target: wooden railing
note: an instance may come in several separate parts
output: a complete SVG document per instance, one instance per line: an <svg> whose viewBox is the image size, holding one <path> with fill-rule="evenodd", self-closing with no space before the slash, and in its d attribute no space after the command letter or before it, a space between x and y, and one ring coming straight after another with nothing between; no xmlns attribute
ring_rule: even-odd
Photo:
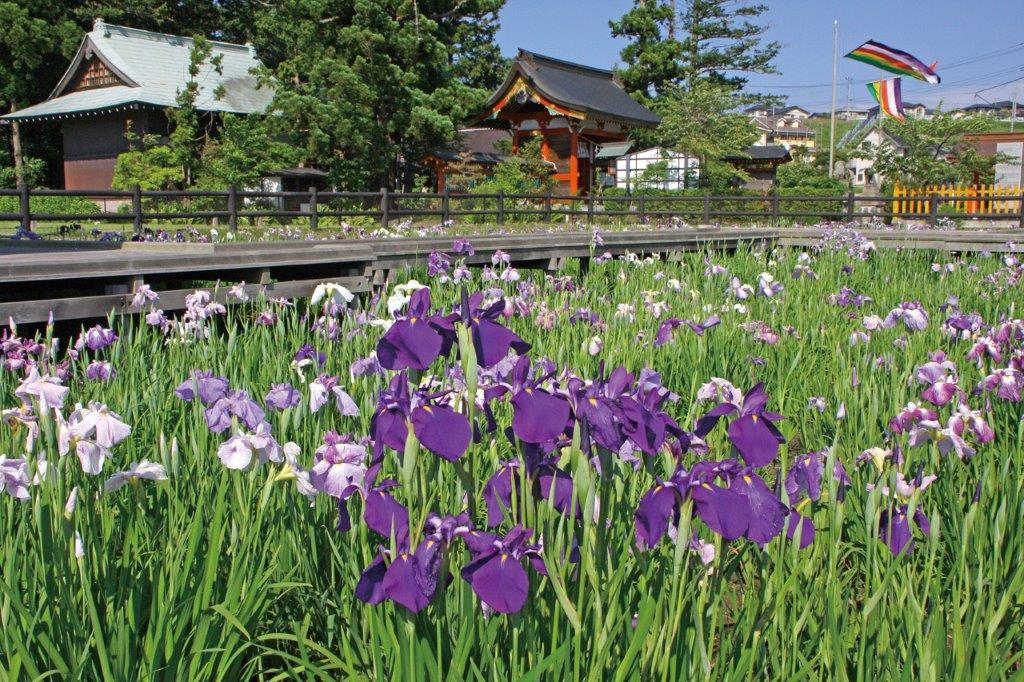
<svg viewBox="0 0 1024 682"><path fill-rule="evenodd" d="M67 223L76 222L117 223L139 235L155 223L163 227L176 221L205 221L236 230L242 222L274 219L286 224L300 222L313 231L327 226L324 219L364 219L388 228L395 220L429 219L443 222L463 220L494 222L501 226L509 222L571 220L592 224L612 221L646 224L677 220L693 224L706 224L731 220L763 223L774 226L793 220L850 222L860 218L887 220L897 218L936 225L940 217L986 220L1012 221L1024 230L1024 189L979 191L962 188L897 189L892 196L869 196L850 193L838 196L770 194L725 196L700 194L672 195L606 195L504 194L394 192L384 188L378 192L291 191L273 192L239 190L233 187L220 191L70 190L30 189L25 187L18 190L0 190L0 197L18 196L18 211L0 213L0 222L17 223L26 234L41 223ZM87 197L119 208L94 212L47 212L32 209L35 197Z"/></svg>

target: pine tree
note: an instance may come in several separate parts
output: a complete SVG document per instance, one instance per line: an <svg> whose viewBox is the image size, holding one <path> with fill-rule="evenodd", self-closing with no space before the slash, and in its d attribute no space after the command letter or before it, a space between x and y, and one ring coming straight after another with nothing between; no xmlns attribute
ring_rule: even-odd
<svg viewBox="0 0 1024 682"><path fill-rule="evenodd" d="M613 36L629 38L629 43L620 54L626 66L619 72L626 90L643 99L655 99L673 86L685 85L690 88L699 80L711 80L727 86L734 91L740 90L746 82L746 73L775 73L772 63L780 48L777 42L763 43L765 27L754 22L769 9L766 5L747 3L735 0L682 0L682 8L676 0L636 0L634 6L619 21L610 23Z"/></svg>

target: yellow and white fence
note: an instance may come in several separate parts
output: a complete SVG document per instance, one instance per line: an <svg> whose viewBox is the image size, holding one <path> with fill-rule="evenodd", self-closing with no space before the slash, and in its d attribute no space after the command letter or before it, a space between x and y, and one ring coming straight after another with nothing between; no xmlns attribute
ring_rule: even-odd
<svg viewBox="0 0 1024 682"><path fill-rule="evenodd" d="M931 201L934 196L939 207L943 206L950 207L955 213L985 215L1019 215L1021 211L1021 202L1024 195L1024 186L967 185L947 184L908 188L897 184L893 190L892 213L904 215L928 215L931 211Z"/></svg>

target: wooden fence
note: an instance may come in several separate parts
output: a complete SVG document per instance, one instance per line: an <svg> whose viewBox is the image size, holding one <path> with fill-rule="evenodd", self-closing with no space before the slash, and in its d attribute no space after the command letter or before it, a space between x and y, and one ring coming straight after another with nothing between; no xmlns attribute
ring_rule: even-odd
<svg viewBox="0 0 1024 682"><path fill-rule="evenodd" d="M948 184L909 188L897 184L893 191L892 213L899 215L929 213L930 203L934 201L940 208L945 207L949 208L951 213L959 213L971 216L999 216L1011 218L1018 215L1021 198L1024 193L1024 187L1019 186L971 185Z"/></svg>
<svg viewBox="0 0 1024 682"><path fill-rule="evenodd" d="M940 215L952 218L1013 221L1024 230L1024 191L979 196L956 188L902 189L892 196L869 196L850 193L838 196L771 194L723 196L701 194L647 195L600 195L508 194L404 193L382 189L378 192L334 192L330 191L284 192L244 191L233 187L220 191L74 190L22 189L0 191L0 196L18 196L18 212L0 213L0 221L15 222L28 233L36 223L107 222L120 224L140 235L151 222L166 225L175 221L210 221L236 231L242 220L274 219L286 223L302 221L312 230L321 229L323 219L368 219L386 228L395 220L430 219L444 222L461 220L492 221L500 226L512 221L552 222L556 220L575 220L589 224L613 221L646 224L675 220L699 224L743 220L775 226L793 220L850 222L862 217L885 220L899 218L936 225ZM86 213L64 213L33 211L33 197L85 197L119 205L117 210Z"/></svg>

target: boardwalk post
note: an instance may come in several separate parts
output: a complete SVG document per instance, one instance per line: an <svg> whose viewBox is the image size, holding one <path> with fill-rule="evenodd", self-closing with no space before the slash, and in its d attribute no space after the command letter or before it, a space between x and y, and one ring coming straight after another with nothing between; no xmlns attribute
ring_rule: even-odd
<svg viewBox="0 0 1024 682"><path fill-rule="evenodd" d="M550 189L549 189L546 194L544 202L545 208L545 222L550 223L552 220L552 193Z"/></svg>
<svg viewBox="0 0 1024 682"><path fill-rule="evenodd" d="M142 233L143 220L142 207L142 191L140 185L136 184L133 188L132 201L133 228L134 234L138 235Z"/></svg>
<svg viewBox="0 0 1024 682"><path fill-rule="evenodd" d="M932 192L929 196L929 223L931 227L935 227L937 224L937 219L939 200L938 193Z"/></svg>
<svg viewBox="0 0 1024 682"><path fill-rule="evenodd" d="M449 223L450 219L450 192L448 187L446 186L443 191L441 204L442 214L442 223L445 224Z"/></svg>
<svg viewBox="0 0 1024 682"><path fill-rule="evenodd" d="M638 208L640 223L642 224L646 224L646 195L642 194L638 194Z"/></svg>
<svg viewBox="0 0 1024 682"><path fill-rule="evenodd" d="M855 209L855 196L853 192L849 191L846 198L846 219L848 223L852 223L854 221Z"/></svg>
<svg viewBox="0 0 1024 682"><path fill-rule="evenodd" d="M308 212L309 210L310 230L314 231L318 229L318 191L316 186L310 186L310 198Z"/></svg>
<svg viewBox="0 0 1024 682"><path fill-rule="evenodd" d="M19 188L19 204L21 224L21 229L27 232L31 231L30 189L28 183L23 181Z"/></svg>
<svg viewBox="0 0 1024 682"><path fill-rule="evenodd" d="M390 220L390 204L388 188L385 186L380 189L381 197L380 205L381 221L381 227L385 229L388 227Z"/></svg>
<svg viewBox="0 0 1024 682"><path fill-rule="evenodd" d="M1018 198L1018 210L1019 218L1018 227L1022 230L1024 230L1024 194L1022 192Z"/></svg>
<svg viewBox="0 0 1024 682"><path fill-rule="evenodd" d="M237 187L233 184L228 187L228 198L227 203L229 231L235 232L237 229L238 220L237 197Z"/></svg>
<svg viewBox="0 0 1024 682"><path fill-rule="evenodd" d="M497 196L497 225L504 225L505 221L505 203L504 190L499 188Z"/></svg>
<svg viewBox="0 0 1024 682"><path fill-rule="evenodd" d="M588 193L587 204L587 214L588 224L593 224L594 220L595 198L592 190Z"/></svg>

